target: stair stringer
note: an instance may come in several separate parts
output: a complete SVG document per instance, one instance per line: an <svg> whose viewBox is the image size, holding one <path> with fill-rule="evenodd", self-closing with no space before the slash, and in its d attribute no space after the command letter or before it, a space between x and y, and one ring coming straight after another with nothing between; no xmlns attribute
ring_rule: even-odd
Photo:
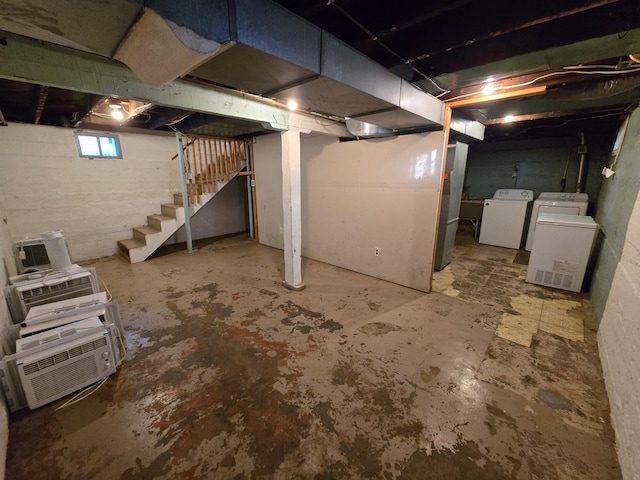
<svg viewBox="0 0 640 480"><path fill-rule="evenodd" d="M132 264L143 262L185 223L185 210L182 204L181 195L175 194L173 204L161 204L161 215L151 215L147 217L147 225L133 228L133 238L118 241L119 250ZM193 204L188 207L190 218L206 205L215 195L235 178L241 170L245 168L243 161L240 170L231 174L228 181L216 181L215 193L205 193L200 195L200 204Z"/></svg>

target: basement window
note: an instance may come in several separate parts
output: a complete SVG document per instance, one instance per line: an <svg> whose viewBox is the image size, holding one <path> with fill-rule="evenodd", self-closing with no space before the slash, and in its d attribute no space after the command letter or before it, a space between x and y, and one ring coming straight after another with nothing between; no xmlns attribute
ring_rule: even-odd
<svg viewBox="0 0 640 480"><path fill-rule="evenodd" d="M82 133L77 135L77 141L79 152L81 157L94 158L122 158L122 154L118 137L114 135L103 134L99 135Z"/></svg>

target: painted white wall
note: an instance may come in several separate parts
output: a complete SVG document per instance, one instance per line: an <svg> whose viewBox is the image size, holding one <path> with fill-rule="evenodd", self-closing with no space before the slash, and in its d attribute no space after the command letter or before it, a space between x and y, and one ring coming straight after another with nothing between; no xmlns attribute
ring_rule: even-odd
<svg viewBox="0 0 640 480"><path fill-rule="evenodd" d="M237 175L190 219L192 238L195 240L248 231L248 202L246 182L246 177ZM167 245L186 242L186 235L184 225L163 244Z"/></svg>
<svg viewBox="0 0 640 480"><path fill-rule="evenodd" d="M256 189L256 206L258 222L259 239L260 243L279 249L284 249L283 230L283 212L281 146L280 133L258 137L254 146L254 166Z"/></svg>
<svg viewBox="0 0 640 480"><path fill-rule="evenodd" d="M627 232L622 256L616 270L598 332L600 355L611 406L612 419L615 430L620 464L625 480L640 480L640 318L638 314L640 310L640 194L635 202Z"/></svg>
<svg viewBox="0 0 640 480"><path fill-rule="evenodd" d="M181 191L177 161L170 161L176 150L175 137L119 133L123 159L88 159L79 157L73 129L55 127L11 124L0 129L0 194L3 198L10 237L15 241L47 231L62 230L68 243L72 262L114 254L117 250L117 241L132 237L131 228L145 224L147 215L160 212L160 204L173 202L172 193Z"/></svg>
<svg viewBox="0 0 640 480"><path fill-rule="evenodd" d="M16 273L11 247L12 244L7 225L4 204L0 195L0 256L2 259L2 264L0 264L0 287L2 287L7 284L7 277ZM8 425L8 411L4 400L4 396L0 394L0 480L5 479L5 469L9 430ZM12 325L2 288L0 288L0 329L3 329ZM1 129L7 127L0 127Z"/></svg>
<svg viewBox="0 0 640 480"><path fill-rule="evenodd" d="M324 136L301 136L302 216L302 254L307 257L424 291L429 290L441 179L444 132L434 132L393 138L341 143L336 139ZM282 192L279 136L258 137L255 147L255 164L260 242L277 248L282 248ZM374 248L380 248L380 256L374 256Z"/></svg>

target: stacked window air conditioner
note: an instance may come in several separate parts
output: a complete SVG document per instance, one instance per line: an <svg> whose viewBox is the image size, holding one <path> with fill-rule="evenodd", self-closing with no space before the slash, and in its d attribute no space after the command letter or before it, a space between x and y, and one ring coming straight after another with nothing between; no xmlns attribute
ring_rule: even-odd
<svg viewBox="0 0 640 480"><path fill-rule="evenodd" d="M11 277L11 284L6 287L4 292L12 319L14 323L20 323L25 319L31 308L50 303L100 292L96 273L94 268L83 268L73 264L69 269L62 271L45 270L35 273Z"/></svg>
<svg viewBox="0 0 640 480"><path fill-rule="evenodd" d="M2 358L0 362L0 382L11 412L27 406L32 410L104 379L114 373L123 359L120 315L116 304L107 301L105 292L92 295L49 304L33 308L23 323L13 327L13 338L8 338L5 332L5 344L15 344L15 352Z"/></svg>
<svg viewBox="0 0 640 480"><path fill-rule="evenodd" d="M100 292L95 268L84 268L71 264L66 242L59 231L42 234L40 239L27 240L14 244L14 254L19 275L10 278L10 284L3 290L14 324L0 333L0 339L5 354L0 361L0 384L10 410L15 411L25 407L37 408L104 380L114 373L124 358L124 344L118 307L116 303L108 301L105 293Z"/></svg>

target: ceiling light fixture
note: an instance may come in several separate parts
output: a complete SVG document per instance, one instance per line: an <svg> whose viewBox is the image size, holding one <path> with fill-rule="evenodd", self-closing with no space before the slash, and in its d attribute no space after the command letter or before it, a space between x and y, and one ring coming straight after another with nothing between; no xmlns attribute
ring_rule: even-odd
<svg viewBox="0 0 640 480"><path fill-rule="evenodd" d="M490 95L495 92L495 88L492 83L487 83L482 89L482 93L485 95Z"/></svg>
<svg viewBox="0 0 640 480"><path fill-rule="evenodd" d="M514 120L514 115L510 114L504 117L504 122L506 123L513 122Z"/></svg>
<svg viewBox="0 0 640 480"><path fill-rule="evenodd" d="M111 114L114 119L118 120L122 120L124 119L124 115L122 110L119 105L111 105L109 106L113 109L112 110Z"/></svg>
<svg viewBox="0 0 640 480"><path fill-rule="evenodd" d="M287 102L287 105L290 110L296 110L298 107L298 103L294 100L292 99Z"/></svg>

